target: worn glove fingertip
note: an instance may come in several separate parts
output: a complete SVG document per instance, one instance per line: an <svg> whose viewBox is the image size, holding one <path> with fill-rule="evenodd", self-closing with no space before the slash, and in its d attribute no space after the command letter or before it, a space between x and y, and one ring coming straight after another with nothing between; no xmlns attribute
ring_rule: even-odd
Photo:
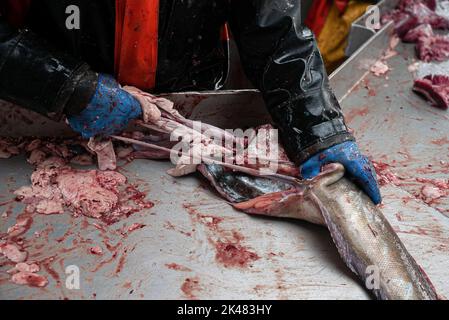
<svg viewBox="0 0 449 320"><path fill-rule="evenodd" d="M362 187L371 199L375 205L380 204L382 200L379 187L378 186L376 179L374 176L370 176L368 180L370 181L368 183L364 183Z"/></svg>

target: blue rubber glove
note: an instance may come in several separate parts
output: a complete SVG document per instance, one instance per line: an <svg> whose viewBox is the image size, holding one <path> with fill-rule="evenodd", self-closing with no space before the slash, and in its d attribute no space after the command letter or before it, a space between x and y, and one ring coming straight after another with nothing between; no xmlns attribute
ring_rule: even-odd
<svg viewBox="0 0 449 320"><path fill-rule="evenodd" d="M121 88L114 78L108 75L99 74L98 82L95 93L85 109L79 115L73 116L68 118L68 122L73 129L81 134L83 138L89 138L96 135L110 135L121 131L126 128L129 120L139 117L142 113L141 107L138 101L130 94Z"/></svg>
<svg viewBox="0 0 449 320"><path fill-rule="evenodd" d="M375 204L379 204L381 201L381 197L377 182L376 174L372 165L368 158L363 155L355 142L349 141L331 147L315 155L303 163L300 167L300 171L303 178L307 179L311 179L319 174L323 165L330 163L339 163L343 165L348 175L371 199Z"/></svg>

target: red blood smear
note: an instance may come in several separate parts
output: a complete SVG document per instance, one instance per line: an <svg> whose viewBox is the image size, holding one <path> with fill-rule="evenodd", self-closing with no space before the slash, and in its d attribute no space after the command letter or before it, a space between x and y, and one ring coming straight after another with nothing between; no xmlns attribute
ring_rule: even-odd
<svg viewBox="0 0 449 320"><path fill-rule="evenodd" d="M12 227L10 231L8 233L9 235L13 240L22 235L26 233L30 229L33 222L33 218L32 218L31 214L25 212L19 215L16 220L17 227Z"/></svg>
<svg viewBox="0 0 449 320"><path fill-rule="evenodd" d="M196 215L200 215L200 213L194 208L192 204L183 204L183 207L187 210L189 214Z"/></svg>
<svg viewBox="0 0 449 320"><path fill-rule="evenodd" d="M57 242L64 242L68 237L69 236L73 234L73 233L72 229L69 228L64 234L62 237L55 239Z"/></svg>
<svg viewBox="0 0 449 320"><path fill-rule="evenodd" d="M396 232L401 233L409 234L422 235L428 235L428 232L424 229L420 227L417 227L408 231L399 230L395 230Z"/></svg>
<svg viewBox="0 0 449 320"><path fill-rule="evenodd" d="M192 233L188 232L181 230L177 229L171 222L167 221L164 226L165 227L170 230L173 230L178 232L186 236L191 237L191 234Z"/></svg>
<svg viewBox="0 0 449 320"><path fill-rule="evenodd" d="M260 257L255 253L250 251L238 244L230 243L217 242L215 246L217 251L216 256L216 260L220 263L227 267L246 267L253 261L260 259Z"/></svg>
<svg viewBox="0 0 449 320"><path fill-rule="evenodd" d="M206 226L210 228L211 229L217 229L219 224L223 221L223 218L215 217L213 216L203 215L198 216L203 220L202 222L206 224Z"/></svg>
<svg viewBox="0 0 449 320"><path fill-rule="evenodd" d="M127 254L127 250L125 250L121 256L117 265L114 273L116 274L120 273L123 268L124 265L126 261Z"/></svg>
<svg viewBox="0 0 449 320"><path fill-rule="evenodd" d="M122 234L130 233L134 231L145 227L147 225L139 223L135 223L133 224L129 227L125 230L127 231L122 232Z"/></svg>
<svg viewBox="0 0 449 320"><path fill-rule="evenodd" d="M178 264L174 263L169 263L171 264L165 264L166 267L172 270L183 271L190 271L192 270L188 268Z"/></svg>
<svg viewBox="0 0 449 320"><path fill-rule="evenodd" d="M78 247L80 246L76 245L71 247L65 248L60 249L59 253L68 253L76 250L80 248Z"/></svg>
<svg viewBox="0 0 449 320"><path fill-rule="evenodd" d="M444 138L432 140L431 143L437 145L441 146L447 144L449 144L449 138L447 137L442 137Z"/></svg>
<svg viewBox="0 0 449 320"><path fill-rule="evenodd" d="M146 195L144 192L140 192L135 186L131 185L127 186L126 191L128 194L132 194L127 198L130 200L134 201L135 204L142 208L152 208L154 205L154 203L150 201L145 201Z"/></svg>
<svg viewBox="0 0 449 320"><path fill-rule="evenodd" d="M220 227L220 223L225 219L222 218L203 214L194 208L192 204L183 204L184 207L194 219L194 221L201 223L206 226L212 232L214 236L209 238L209 242L215 247L216 251L215 258L217 262L222 264L226 267L246 267L250 266L251 262L260 259L258 255L244 247L239 243L245 238L241 234L234 230L230 236L228 231ZM213 240L217 237L221 240Z"/></svg>
<svg viewBox="0 0 449 320"><path fill-rule="evenodd" d="M81 224L81 228L84 230L88 228L90 224L89 223L87 219L85 217Z"/></svg>
<svg viewBox="0 0 449 320"><path fill-rule="evenodd" d="M168 229L172 230L176 230L175 226L171 223L172 222L167 221L164 226Z"/></svg>
<svg viewBox="0 0 449 320"><path fill-rule="evenodd" d="M16 201L15 197L14 199L8 200L9 201L0 202L0 207L3 206L7 205L8 204L12 203Z"/></svg>
<svg viewBox="0 0 449 320"><path fill-rule="evenodd" d="M110 263L114 260L115 260L117 256L117 252L114 252L110 258L102 261L92 270L92 272L96 272L97 271L105 265Z"/></svg>
<svg viewBox="0 0 449 320"><path fill-rule="evenodd" d="M190 204L183 204L183 207L187 210L189 214L193 215L197 216L196 217L199 221L200 222L204 224L211 229L218 229L218 225L225 219L219 217L208 215L203 214L201 213Z"/></svg>
<svg viewBox="0 0 449 320"><path fill-rule="evenodd" d="M92 225L102 233L106 233L107 231L104 226L101 225L97 223L93 223Z"/></svg>
<svg viewBox="0 0 449 320"><path fill-rule="evenodd" d="M139 212L144 209L148 209L153 207L154 203L150 201L145 200L146 194L140 191L133 185L129 185L125 189L122 195L121 192L119 198L122 199L118 205L119 209L123 204L123 207L127 207L126 204L129 201L131 201L137 206L126 210L124 217L125 216L128 217L135 213ZM120 216L124 215L122 214L118 216L104 216L100 219L107 225L111 225L115 223L120 220Z"/></svg>
<svg viewBox="0 0 449 320"><path fill-rule="evenodd" d="M416 178L416 181L424 184L420 191L415 197L422 199L426 204L433 206L432 205L439 203L439 199L449 195L449 180L446 181L442 180L431 179L425 178ZM439 208L435 207L435 209L441 212L445 212L446 210Z"/></svg>
<svg viewBox="0 0 449 320"><path fill-rule="evenodd" d="M46 260L42 262L42 265L47 272L58 284L60 283L60 279L59 274L49 265L53 262L53 258L49 259L46 259Z"/></svg>
<svg viewBox="0 0 449 320"><path fill-rule="evenodd" d="M111 252L116 252L119 247L121 246L121 242L120 241L115 244L117 245L111 245L108 240L109 239L103 239L103 242L107 249Z"/></svg>
<svg viewBox="0 0 449 320"><path fill-rule="evenodd" d="M369 110L369 108L367 107L363 107L363 108L351 110L351 111L345 113L345 118L346 122L350 123L354 118L359 117L364 117L368 114Z"/></svg>
<svg viewBox="0 0 449 320"><path fill-rule="evenodd" d="M195 299L196 297L196 291L199 291L200 289L199 280L196 276L195 278L186 278L184 282L181 287L182 292L184 293L187 298L191 299Z"/></svg>
<svg viewBox="0 0 449 320"><path fill-rule="evenodd" d="M449 190L449 180L446 181L433 179L425 178L416 178L416 181L422 183L429 184L427 185L432 185L437 188L443 191L448 190Z"/></svg>

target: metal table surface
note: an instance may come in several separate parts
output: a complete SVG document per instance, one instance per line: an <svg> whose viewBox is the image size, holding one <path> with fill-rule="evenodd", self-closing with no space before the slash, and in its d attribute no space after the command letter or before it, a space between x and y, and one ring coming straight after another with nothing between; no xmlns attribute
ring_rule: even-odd
<svg viewBox="0 0 449 320"><path fill-rule="evenodd" d="M40 273L48 276L49 284L41 289L14 285L5 271L11 268L0 257L0 299L167 299L365 299L370 298L359 282L342 262L326 229L303 222L249 216L234 210L211 190L203 179L197 175L174 179L164 173L172 164L158 161L136 160L118 169L149 194L147 198L155 203L154 207L131 216L127 219L111 226L99 229L96 220L64 214L48 216L36 215L32 227L25 236L35 238L27 250L33 260L41 261L43 269ZM397 49L401 53L387 61L392 70L385 76L377 77L368 72L344 97L342 105L348 121L362 148L376 160L386 163L397 176L412 180L416 177L448 179L449 147L449 113L431 107L423 100L411 92L412 76L407 69L414 54L411 46L400 44ZM422 186L419 182L398 186L389 183L381 188L384 200L383 211L410 252L430 277L440 294L449 296L449 218L443 214L449 209L449 202L447 197L437 205L428 205L416 196ZM23 185L28 185L32 169L22 156L0 161L0 204L12 198L12 191ZM233 242L258 256L252 263L239 267L226 266L216 257L220 248L218 243ZM16 215L23 211L23 205L14 202L0 207L0 214L4 211L10 212L7 218L0 217L0 234L15 223ZM66 267L76 265L80 271L80 289L69 289L66 285ZM120 231L135 222L146 225L126 236ZM105 253L101 256L90 254L89 247L100 245ZM332 84L339 91L344 79ZM354 83L355 79L348 78L347 82Z"/></svg>

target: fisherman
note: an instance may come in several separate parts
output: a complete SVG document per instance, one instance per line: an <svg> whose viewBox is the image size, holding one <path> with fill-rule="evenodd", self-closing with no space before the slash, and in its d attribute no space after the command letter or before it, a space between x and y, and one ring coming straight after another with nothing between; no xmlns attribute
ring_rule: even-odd
<svg viewBox="0 0 449 320"><path fill-rule="evenodd" d="M301 21L300 0L198 0L187 1L167 0L98 0L94 1L68 0L0 0L0 98L20 105L54 119L65 116L71 128L86 138L98 135L110 135L124 129L130 120L139 117L142 112L138 101L119 86L132 85L152 93L220 89L227 76L227 53L221 40L221 31L224 25L228 25L237 44L243 67L248 78L262 92L267 107L280 133L281 140L291 160L297 164L304 179L317 176L324 164L334 162L343 163L347 173L370 197L377 204L382 202L374 171L370 162L361 152L346 124L338 102L331 90L325 68L313 34Z"/></svg>

